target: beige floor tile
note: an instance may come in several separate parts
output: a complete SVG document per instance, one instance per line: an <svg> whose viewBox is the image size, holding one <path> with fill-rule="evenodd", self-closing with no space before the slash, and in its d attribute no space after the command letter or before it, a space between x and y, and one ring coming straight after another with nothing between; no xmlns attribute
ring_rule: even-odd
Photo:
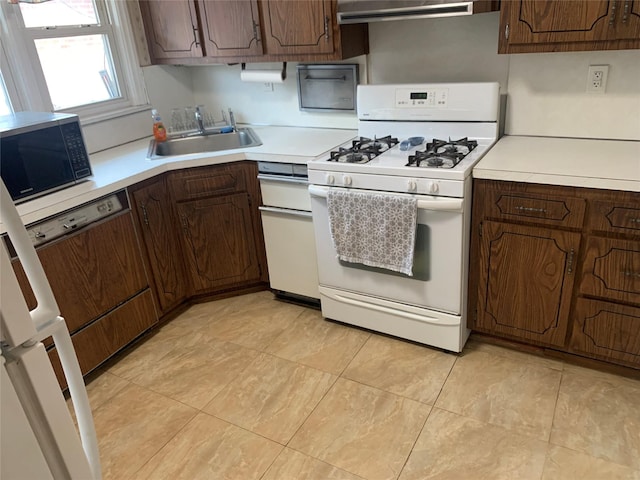
<svg viewBox="0 0 640 480"><path fill-rule="evenodd" d="M526 351L520 351L513 348L504 347L485 342L480 339L475 339L473 333L471 337L467 342L461 355L463 356L472 351L479 351L502 356L523 362L537 365L559 370L563 370L564 366L564 361L546 357Z"/></svg>
<svg viewBox="0 0 640 480"><path fill-rule="evenodd" d="M184 428L156 455L135 475L135 479L164 480L185 479L183 480L259 480L283 448L281 445L208 415L200 413Z"/></svg>
<svg viewBox="0 0 640 480"><path fill-rule="evenodd" d="M251 294L245 302L240 304L240 297L231 298L224 308L219 308L216 314L207 320L207 325L203 331L208 335L216 339L235 343L250 348L263 350L272 342L286 329L294 324L297 317L305 311L304 307L274 300L272 294L270 298L264 295Z"/></svg>
<svg viewBox="0 0 640 480"><path fill-rule="evenodd" d="M372 335L344 372L344 377L393 393L432 405L435 401L448 375L456 360L457 356L423 346L379 335Z"/></svg>
<svg viewBox="0 0 640 480"><path fill-rule="evenodd" d="M186 404L195 408L201 409L210 401L230 382L238 377L247 366L255 359L259 352L232 343L222 342L201 336L199 341L189 345L178 347L169 352L144 371L133 377L129 377L131 381Z"/></svg>
<svg viewBox="0 0 640 480"><path fill-rule="evenodd" d="M495 425L511 429L519 433L548 441L562 372L557 370L524 362L498 355L481 352L471 352L464 356L458 358L448 378L436 403L437 407Z"/></svg>
<svg viewBox="0 0 640 480"><path fill-rule="evenodd" d="M542 473L547 446L546 442L518 434L512 431L473 419L434 408L430 415L405 467L400 476L400 480L425 480L429 479L448 480L515 480L539 480Z"/></svg>
<svg viewBox="0 0 640 480"><path fill-rule="evenodd" d="M339 375L353 358L371 333L348 327L324 320L321 313L316 310L308 309L295 319L294 323L274 340L265 350L279 357L294 361L334 374Z"/></svg>
<svg viewBox="0 0 640 480"><path fill-rule="evenodd" d="M604 376L600 373L590 374L588 370L584 369L580 372L572 370L563 373L550 441L555 445L559 445L597 457L640 470L640 382L619 378L612 375Z"/></svg>
<svg viewBox="0 0 640 480"><path fill-rule="evenodd" d="M288 448L285 448L281 453L262 479L263 480L363 480L358 476L337 468L329 464L313 458Z"/></svg>
<svg viewBox="0 0 640 480"><path fill-rule="evenodd" d="M195 416L197 410L133 384L130 384L93 412L104 479L122 480L129 478L161 449L171 438Z"/></svg>
<svg viewBox="0 0 640 480"><path fill-rule="evenodd" d="M585 454L561 447L555 446L550 446L542 478L542 480L640 480L640 471L600 459L595 458Z"/></svg>
<svg viewBox="0 0 640 480"><path fill-rule="evenodd" d="M339 379L289 443L290 447L342 469L371 480L396 478L404 464L430 410L427 405L344 379Z"/></svg>
<svg viewBox="0 0 640 480"><path fill-rule="evenodd" d="M280 443L286 444L336 380L336 376L266 354L260 354L252 364L247 367L239 378L225 387L203 410L208 413Z"/></svg>
<svg viewBox="0 0 640 480"><path fill-rule="evenodd" d="M128 381L104 371L91 379L90 383L86 384L86 389L89 402L92 411L94 411L100 406L108 401L129 384ZM75 413L70 397L65 401L75 423Z"/></svg>

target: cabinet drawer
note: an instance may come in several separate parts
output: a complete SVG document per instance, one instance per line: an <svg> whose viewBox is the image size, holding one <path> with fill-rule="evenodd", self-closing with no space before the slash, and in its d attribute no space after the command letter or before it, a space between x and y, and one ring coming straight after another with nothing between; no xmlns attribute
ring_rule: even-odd
<svg viewBox="0 0 640 480"><path fill-rule="evenodd" d="M574 314L575 320L571 343L571 348L574 352L625 365L640 368L640 308L625 306L580 298L577 303Z"/></svg>
<svg viewBox="0 0 640 480"><path fill-rule="evenodd" d="M489 189L486 193L485 203L487 216L508 220L517 220L539 224L558 226L569 228L580 228L583 224L586 202L582 199L568 196L556 195L547 195L518 190L517 186L500 190Z"/></svg>
<svg viewBox="0 0 640 480"><path fill-rule="evenodd" d="M626 204L603 201L595 201L590 204L589 226L592 230L640 235L640 195L639 195L635 204Z"/></svg>
<svg viewBox="0 0 640 480"><path fill-rule="evenodd" d="M584 257L582 281L580 290L582 294L596 296L620 301L640 304L640 242L620 240L597 237L589 237Z"/></svg>
<svg viewBox="0 0 640 480"><path fill-rule="evenodd" d="M85 375L94 369L142 333L158 322L154 306L151 291L147 290L72 336L73 345L76 351L82 374ZM62 389L66 387L66 383L55 347L49 351L49 356Z"/></svg>
<svg viewBox="0 0 640 480"><path fill-rule="evenodd" d="M247 190L244 164L232 164L186 170L172 173L170 177L170 183L173 194L176 201L180 201L197 199L243 191Z"/></svg>

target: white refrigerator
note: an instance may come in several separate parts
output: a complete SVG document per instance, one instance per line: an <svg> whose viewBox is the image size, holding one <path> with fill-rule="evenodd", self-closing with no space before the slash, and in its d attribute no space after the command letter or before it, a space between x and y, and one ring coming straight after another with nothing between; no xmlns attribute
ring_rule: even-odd
<svg viewBox="0 0 640 480"><path fill-rule="evenodd" d="M15 248L37 300L37 307L30 312L13 270L5 242L0 239L0 364L0 480L42 480L47 479L100 480L101 472L95 430L84 383L70 336L35 250L4 183L0 180L0 222ZM45 349L41 341L52 335L68 383L78 425L76 429Z"/></svg>

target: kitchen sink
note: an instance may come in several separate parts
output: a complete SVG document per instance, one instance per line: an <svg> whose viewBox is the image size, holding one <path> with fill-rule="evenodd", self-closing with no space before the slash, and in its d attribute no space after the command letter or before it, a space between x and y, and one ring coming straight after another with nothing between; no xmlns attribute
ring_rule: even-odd
<svg viewBox="0 0 640 480"><path fill-rule="evenodd" d="M147 157L152 160L155 160L169 156L184 155L198 153L215 152L233 149L251 147L262 145L261 141L255 132L250 128L240 128L235 131L228 133L212 133L176 138L171 138L163 142L151 141Z"/></svg>

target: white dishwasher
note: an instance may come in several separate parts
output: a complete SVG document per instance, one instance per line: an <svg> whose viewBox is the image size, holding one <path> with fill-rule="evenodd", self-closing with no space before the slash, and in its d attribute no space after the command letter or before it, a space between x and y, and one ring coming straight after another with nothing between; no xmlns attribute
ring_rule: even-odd
<svg viewBox="0 0 640 480"><path fill-rule="evenodd" d="M259 178L263 204L260 208L261 213L269 274L270 286L278 295L292 297L318 304L319 298L316 251L306 165L274 162L258 162Z"/></svg>

